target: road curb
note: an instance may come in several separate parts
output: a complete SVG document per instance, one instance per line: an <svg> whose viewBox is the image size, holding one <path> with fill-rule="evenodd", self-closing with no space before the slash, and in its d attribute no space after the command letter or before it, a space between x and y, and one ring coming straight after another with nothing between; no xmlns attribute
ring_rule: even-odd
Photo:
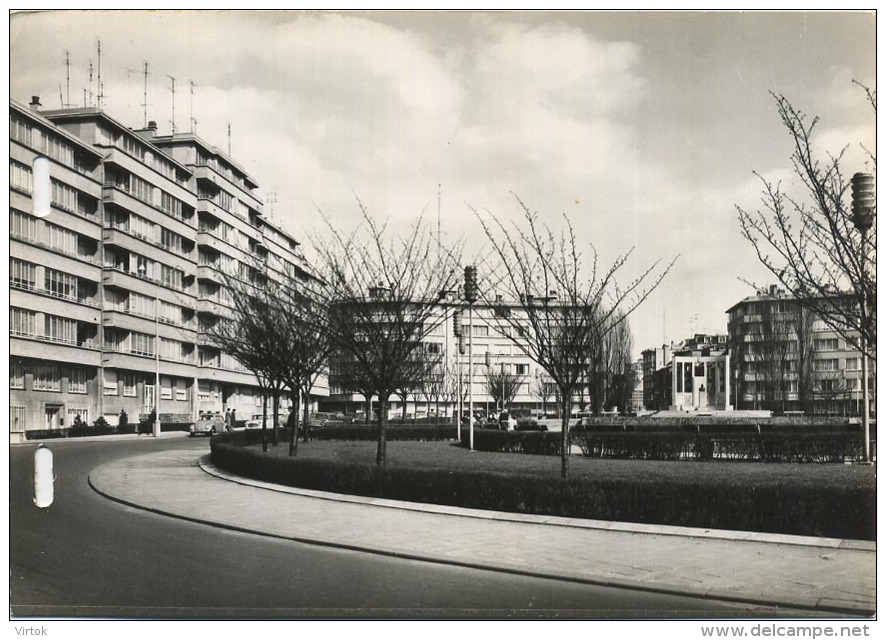
<svg viewBox="0 0 886 640"><path fill-rule="evenodd" d="M89 486L100 495L112 501L134 508L195 523L237 532L246 533L318 546L373 554L388 557L511 574L522 576L563 581L575 583L676 596L694 597L735 603L866 616L874 614L870 608L844 602L828 607L824 599L782 599L777 601L710 589L693 589L688 587L660 586L629 579L598 579L561 572L557 573L524 569L493 562L474 562L440 558L425 554L409 553L360 545L335 542L310 537L281 535L223 522L172 512L122 499L97 486L91 472L88 478Z"/></svg>

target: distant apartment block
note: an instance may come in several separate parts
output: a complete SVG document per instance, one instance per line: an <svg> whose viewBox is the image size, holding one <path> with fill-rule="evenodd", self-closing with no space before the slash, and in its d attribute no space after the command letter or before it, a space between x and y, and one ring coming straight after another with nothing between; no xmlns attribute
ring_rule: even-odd
<svg viewBox="0 0 886 640"><path fill-rule="evenodd" d="M788 411L834 415L859 415L862 409L862 375L861 354L823 321L798 305L792 296L774 286L742 300L727 310L730 351L732 352L733 402L739 409L768 409L778 413ZM876 369L874 361L870 361L869 387L871 411L875 411Z"/></svg>

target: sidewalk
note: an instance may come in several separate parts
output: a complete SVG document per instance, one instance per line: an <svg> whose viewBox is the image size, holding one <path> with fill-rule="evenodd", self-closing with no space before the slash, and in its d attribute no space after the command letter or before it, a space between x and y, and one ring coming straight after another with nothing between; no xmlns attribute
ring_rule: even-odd
<svg viewBox="0 0 886 640"><path fill-rule="evenodd" d="M198 460L193 452L172 450L133 457L98 467L91 472L89 482L97 492L121 503L206 524L306 542L409 558L543 577L715 599L864 616L872 615L876 608L876 555L874 542L658 526L503 513L349 496L289 488L232 476L213 467L207 455Z"/></svg>

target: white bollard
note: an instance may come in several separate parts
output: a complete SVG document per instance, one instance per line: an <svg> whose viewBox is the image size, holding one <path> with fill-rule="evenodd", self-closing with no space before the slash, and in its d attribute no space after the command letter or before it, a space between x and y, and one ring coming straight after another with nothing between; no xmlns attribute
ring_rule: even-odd
<svg viewBox="0 0 886 640"><path fill-rule="evenodd" d="M36 450L34 456L34 504L39 508L47 508L52 504L54 497L54 483L53 454L51 450L41 443Z"/></svg>

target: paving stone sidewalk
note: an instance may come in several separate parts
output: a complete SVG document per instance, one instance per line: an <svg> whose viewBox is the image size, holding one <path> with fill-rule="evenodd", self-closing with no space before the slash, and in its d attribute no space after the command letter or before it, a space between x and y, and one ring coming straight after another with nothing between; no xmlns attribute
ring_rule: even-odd
<svg viewBox="0 0 886 640"><path fill-rule="evenodd" d="M672 527L512 514L349 496L296 489L254 481L227 474L212 466L208 456L199 457L191 450L175 450L132 457L97 467L90 475L90 483L100 494L125 504L202 523L283 538L404 557L544 577L716 599L865 616L874 614L876 607L876 550L873 542Z"/></svg>

